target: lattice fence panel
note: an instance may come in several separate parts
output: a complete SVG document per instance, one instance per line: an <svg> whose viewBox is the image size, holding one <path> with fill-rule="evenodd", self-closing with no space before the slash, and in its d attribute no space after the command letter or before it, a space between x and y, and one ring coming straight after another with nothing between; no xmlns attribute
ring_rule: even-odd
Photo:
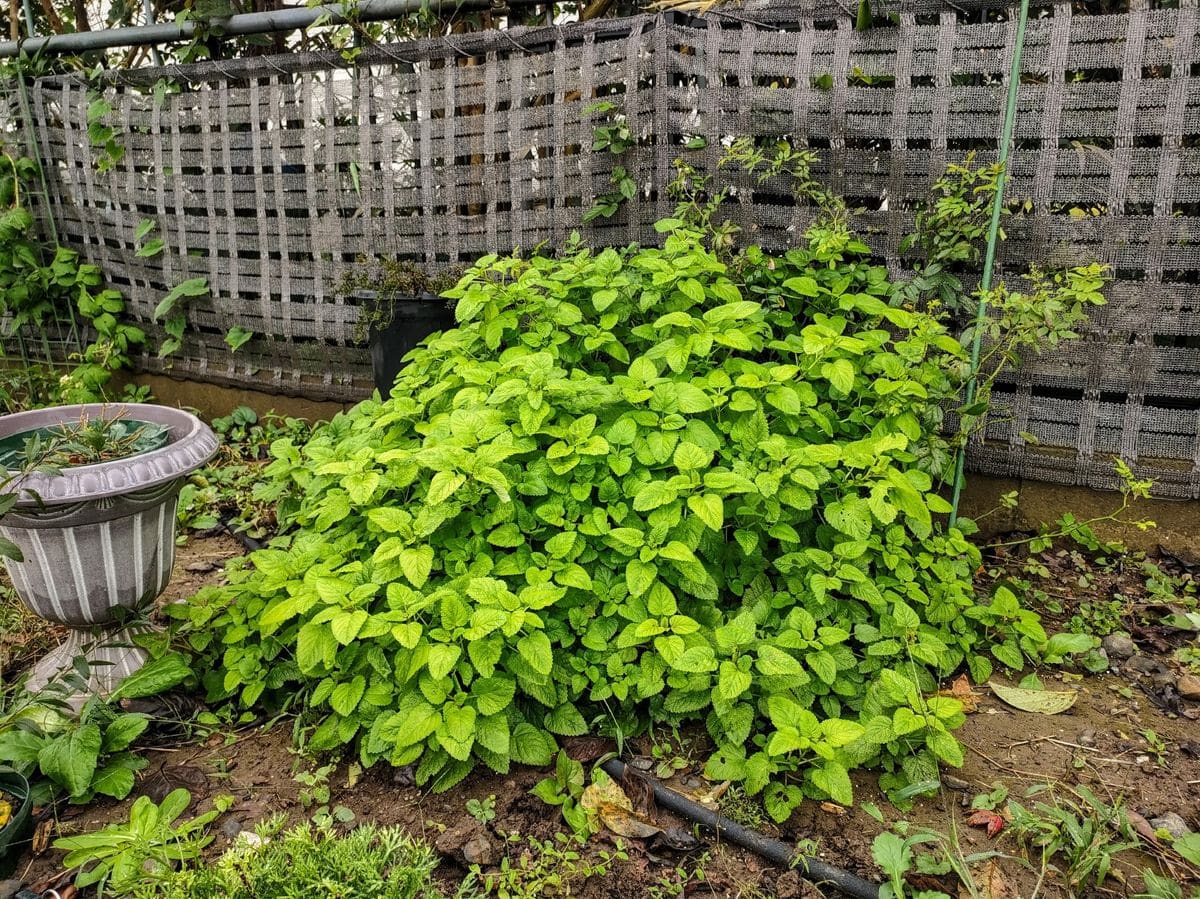
<svg viewBox="0 0 1200 899"><path fill-rule="evenodd" d="M361 396L371 387L366 355L353 340L359 310L338 290L342 276L362 254L401 255L438 268L515 247L559 246L608 184L614 157L590 151L593 124L583 110L599 96L617 98L633 127L638 145L618 161L636 175L640 193L615 216L582 230L596 244L655 239L651 223L673 207L663 188L686 141L703 135L708 146L691 157L713 170L723 144L741 134L797 137L821 153L820 178L864 209L856 223L876 253L899 271L901 238L911 228L915 203L950 161L994 159L1015 28L1007 13L912 2L896 6L897 24L858 33L836 5L778 6L698 19L647 16L576 26L489 32L371 50L351 72L334 56L302 54L116 74L108 91L128 152L112 172L98 173L86 134L89 93L79 80L47 77L32 84L35 128L50 177L58 231L124 289L143 324L170 285L188 277L207 277L214 294L189 308L190 339L176 358L142 360L148 369L340 400ZM1010 279L1032 262L1053 266L1098 260L1111 265L1115 278L1084 339L1022 366L1000 386L997 415L972 457L977 470L1110 487L1113 455L1137 461L1165 495L1200 497L1200 19L1194 0L1174 9L1136 8L1126 15L1082 16L1063 3L1037 10L1027 33L1010 192L1014 209L999 264ZM758 185L721 170L737 189L727 211L752 239L777 249L797 240L812 214L781 184ZM144 217L155 220L168 248L160 257L138 258L133 232ZM257 336L234 354L221 338L235 322ZM181 87L156 98L151 85L166 73Z"/></svg>

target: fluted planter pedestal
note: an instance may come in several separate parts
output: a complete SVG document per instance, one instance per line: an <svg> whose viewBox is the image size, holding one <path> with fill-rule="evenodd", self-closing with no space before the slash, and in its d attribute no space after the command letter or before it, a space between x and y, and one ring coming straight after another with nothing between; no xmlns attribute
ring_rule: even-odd
<svg viewBox="0 0 1200 899"><path fill-rule="evenodd" d="M9 484L3 492L20 492L17 506L0 521L0 533L20 548L25 560L4 562L19 598L38 616L72 628L67 640L38 663L27 678L28 689L38 690L81 657L87 660L90 691L104 696L146 661L146 653L132 642L137 633L151 628L145 616L169 582L174 561L177 497L185 477L213 457L219 444L211 429L192 414L166 407L137 404L96 404L49 408L0 417L0 440L24 432L78 422L83 415L165 425L170 433L163 447L116 460L61 469L60 474L33 472Z"/></svg>

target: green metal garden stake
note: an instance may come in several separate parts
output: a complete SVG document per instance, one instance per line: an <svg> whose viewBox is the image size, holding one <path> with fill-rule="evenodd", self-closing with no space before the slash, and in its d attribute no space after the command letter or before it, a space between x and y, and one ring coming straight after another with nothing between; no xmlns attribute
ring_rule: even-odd
<svg viewBox="0 0 1200 899"><path fill-rule="evenodd" d="M1012 63L1009 76L1005 113L999 149L999 170L991 214L983 268L979 290L979 300L974 325L969 378L967 383L964 407L970 408L975 399L980 358L982 331L987 314L987 293L991 289L993 268L1003 206L1008 154L1014 128L1023 46L1028 15L1028 0L1021 0L1018 16ZM956 524L964 476L966 448L965 443L957 449L949 523L952 528Z"/></svg>

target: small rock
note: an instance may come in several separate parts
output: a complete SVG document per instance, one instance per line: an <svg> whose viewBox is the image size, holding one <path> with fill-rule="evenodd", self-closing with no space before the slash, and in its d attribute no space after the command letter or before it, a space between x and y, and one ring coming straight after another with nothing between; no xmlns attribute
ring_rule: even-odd
<svg viewBox="0 0 1200 899"><path fill-rule="evenodd" d="M415 785L415 768L411 765L405 765L395 770L393 774L393 783L397 785L406 787Z"/></svg>
<svg viewBox="0 0 1200 899"><path fill-rule="evenodd" d="M1130 659L1138 653L1138 647L1130 637L1122 634L1111 634L1103 639L1102 647L1112 659Z"/></svg>
<svg viewBox="0 0 1200 899"><path fill-rule="evenodd" d="M789 870L781 874L776 878L775 887L775 895L780 899L797 899L801 893L801 884L800 877L797 871L793 870Z"/></svg>
<svg viewBox="0 0 1200 899"><path fill-rule="evenodd" d="M444 856L464 858L467 845L481 838L485 839L482 826L476 821L472 819L467 819L449 828L437 836L434 842L434 848Z"/></svg>
<svg viewBox="0 0 1200 899"><path fill-rule="evenodd" d="M1077 736L1076 741L1079 745L1087 747L1094 747L1096 744L1096 732L1092 729L1088 729L1083 731Z"/></svg>
<svg viewBox="0 0 1200 899"><path fill-rule="evenodd" d="M1179 680L1177 684L1177 690L1182 698L1195 701L1200 700L1200 676L1192 674L1185 674Z"/></svg>
<svg viewBox="0 0 1200 899"><path fill-rule="evenodd" d="M942 781L947 788L960 791L970 791L974 789L973 785L967 781L950 774L942 774Z"/></svg>
<svg viewBox="0 0 1200 899"><path fill-rule="evenodd" d="M1169 812L1160 816L1151 818L1149 822L1154 829L1167 831L1173 839L1181 839L1189 833L1190 829L1186 821L1179 815L1173 812Z"/></svg>
<svg viewBox="0 0 1200 899"><path fill-rule="evenodd" d="M466 842L462 847L462 856L468 864L486 867L497 864L500 856L496 847L485 835L479 835Z"/></svg>
<svg viewBox="0 0 1200 899"><path fill-rule="evenodd" d="M646 757L639 756L632 759L630 764L636 769L643 771L649 771L653 767L653 763L651 759Z"/></svg>
<svg viewBox="0 0 1200 899"><path fill-rule="evenodd" d="M12 899L26 885L26 881L14 878L0 881L0 899Z"/></svg>
<svg viewBox="0 0 1200 899"><path fill-rule="evenodd" d="M1145 673L1153 673L1163 669L1163 666L1157 660L1145 655L1135 655L1128 660L1125 667L1133 671Z"/></svg>
<svg viewBox="0 0 1200 899"><path fill-rule="evenodd" d="M185 570L192 573L206 573L214 570L218 567L216 563L211 561L198 561L190 563L185 566Z"/></svg>
<svg viewBox="0 0 1200 899"><path fill-rule="evenodd" d="M1158 671L1151 675L1151 680L1154 685L1162 689L1177 689L1177 685L1176 678L1169 670Z"/></svg>
<svg viewBox="0 0 1200 899"><path fill-rule="evenodd" d="M233 841L244 829L244 822L235 817L231 817L220 825L220 833L228 839Z"/></svg>

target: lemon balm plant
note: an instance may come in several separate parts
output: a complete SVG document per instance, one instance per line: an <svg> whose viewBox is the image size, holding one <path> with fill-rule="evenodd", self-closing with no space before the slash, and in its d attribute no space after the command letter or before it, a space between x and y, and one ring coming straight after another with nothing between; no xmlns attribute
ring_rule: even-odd
<svg viewBox="0 0 1200 899"><path fill-rule="evenodd" d="M941 413L966 376L960 343L932 315L888 305L895 286L837 215L810 231L803 246L776 257L756 248L718 257L680 220L663 221L664 248L567 249L558 258L485 257L452 290L459 328L432 337L410 356L389 401L368 400L316 431L303 447L286 438L273 444L270 487L290 532L231 571L230 582L175 608L195 649L212 657L209 693L250 705L305 694L311 723L310 750L356 749L363 763L417 764L418 780L449 788L479 763L504 773L512 763L548 764L562 735L703 720L716 745L709 773L741 782L780 820L806 795L851 802L850 768L883 766L895 785L936 776L936 761L961 764L961 748L950 732L963 720L958 701L928 697L938 678L966 664L978 679L1038 652L1047 638L1036 618L1011 597L980 603L970 581L980 557L963 526L945 530L935 519L949 507L934 489L945 457Z"/></svg>

